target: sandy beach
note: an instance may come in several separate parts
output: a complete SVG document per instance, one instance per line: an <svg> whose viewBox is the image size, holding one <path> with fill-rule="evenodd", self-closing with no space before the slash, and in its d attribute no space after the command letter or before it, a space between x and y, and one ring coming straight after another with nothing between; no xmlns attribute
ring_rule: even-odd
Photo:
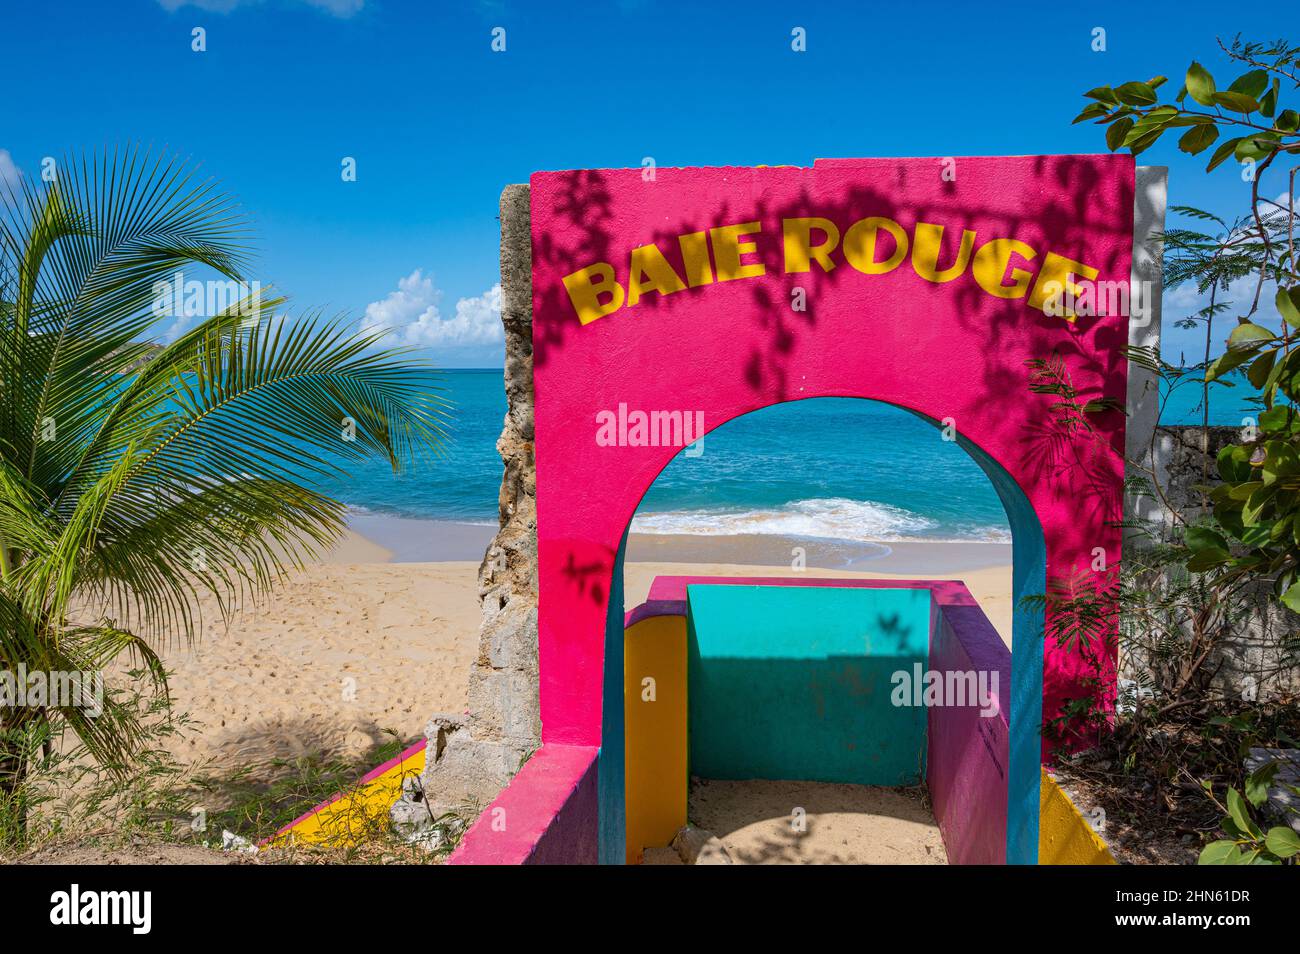
<svg viewBox="0 0 1300 954"><path fill-rule="evenodd" d="M178 756L228 770L264 766L273 758L294 758L314 751L360 756L389 729L410 740L418 739L431 712L465 710L467 675L476 652L479 615L476 578L481 553L494 528L468 524L434 524L368 515L353 523L367 533L353 532L321 562L294 575L261 605L241 612L227 626L211 625L194 647L172 646L165 651L175 706L202 726L178 746ZM998 544L891 543L871 569L819 569L817 547L808 547L806 570L759 562L773 553L789 553L789 542L776 539L632 537L625 574L626 603L630 608L642 600L656 574L793 576L797 575L960 578L972 589L1005 639L1010 637L1010 547Z"/></svg>

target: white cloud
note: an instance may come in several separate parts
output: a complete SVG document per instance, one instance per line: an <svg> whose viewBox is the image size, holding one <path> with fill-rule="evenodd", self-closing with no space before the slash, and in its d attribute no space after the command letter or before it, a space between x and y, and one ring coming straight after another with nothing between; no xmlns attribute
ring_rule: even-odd
<svg viewBox="0 0 1300 954"><path fill-rule="evenodd" d="M440 307L443 294L419 268L398 282L398 288L383 299L367 306L362 323L362 329L386 328L403 344L444 349L467 349L499 344L505 339L500 318L501 288L499 283L477 297L458 299L452 315L444 316Z"/></svg>
<svg viewBox="0 0 1300 954"><path fill-rule="evenodd" d="M0 187L6 190L11 187L16 189L21 179L21 172L15 164L9 151L5 149L0 149Z"/></svg>
<svg viewBox="0 0 1300 954"><path fill-rule="evenodd" d="M157 0L164 9L171 12L187 7L192 7L206 12L228 14L239 8L260 4L265 0ZM349 18L362 10L366 0L291 0L323 11L339 18Z"/></svg>

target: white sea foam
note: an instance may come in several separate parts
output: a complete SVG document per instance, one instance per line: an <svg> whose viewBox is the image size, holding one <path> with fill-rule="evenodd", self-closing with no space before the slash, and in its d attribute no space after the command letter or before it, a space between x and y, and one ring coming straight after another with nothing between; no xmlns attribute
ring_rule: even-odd
<svg viewBox="0 0 1300 954"><path fill-rule="evenodd" d="M637 514L630 529L635 533L654 535L705 535L722 536L754 534L838 540L903 542L911 540L948 541L1010 542L1010 533L1002 527L944 527L931 518L891 505L869 501L856 501L843 498L825 498L794 501L778 508L737 511L717 510L687 510Z"/></svg>

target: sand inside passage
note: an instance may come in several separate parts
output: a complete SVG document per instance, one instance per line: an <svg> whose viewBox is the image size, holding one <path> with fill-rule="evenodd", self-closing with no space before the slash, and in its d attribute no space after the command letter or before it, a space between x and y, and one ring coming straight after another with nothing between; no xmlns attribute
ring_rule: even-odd
<svg viewBox="0 0 1300 954"><path fill-rule="evenodd" d="M742 781L698 780L692 785L688 813L692 822L719 837L735 864L947 864L947 858L937 825L917 790L901 790L845 784L791 781L749 780Z"/></svg>

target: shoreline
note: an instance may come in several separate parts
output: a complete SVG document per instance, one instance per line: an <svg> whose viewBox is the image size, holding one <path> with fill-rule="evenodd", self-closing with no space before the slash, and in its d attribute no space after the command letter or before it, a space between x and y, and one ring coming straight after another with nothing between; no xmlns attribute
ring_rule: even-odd
<svg viewBox="0 0 1300 954"><path fill-rule="evenodd" d="M1011 543L939 540L853 541L764 534L727 535L647 534L629 534L625 563L700 563L795 568L801 560L804 568L869 573L930 575L938 565L943 573L966 572L1011 565ZM433 520L354 510L348 517L349 535L322 560L331 564L480 562L497 530L496 524Z"/></svg>

